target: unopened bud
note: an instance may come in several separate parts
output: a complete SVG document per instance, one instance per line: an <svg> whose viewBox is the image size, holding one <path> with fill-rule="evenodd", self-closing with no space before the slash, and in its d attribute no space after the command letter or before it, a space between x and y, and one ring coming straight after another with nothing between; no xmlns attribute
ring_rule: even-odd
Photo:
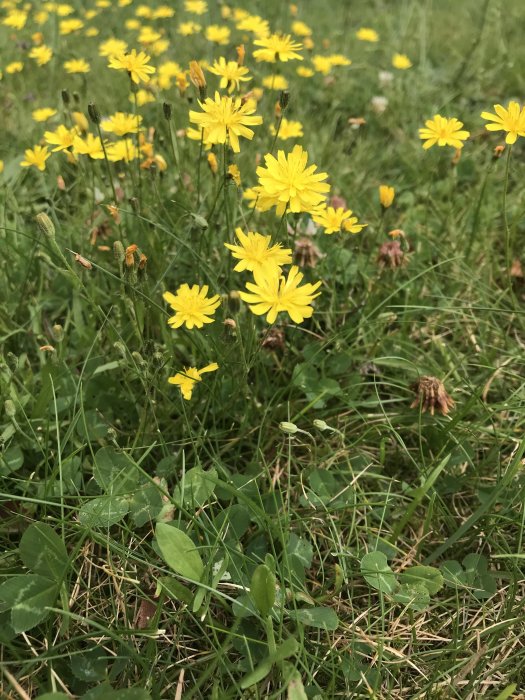
<svg viewBox="0 0 525 700"><path fill-rule="evenodd" d="M14 418L16 414L16 409L15 405L13 401L9 399L5 401L4 406L6 415L10 418Z"/></svg>
<svg viewBox="0 0 525 700"><path fill-rule="evenodd" d="M237 58L237 62L239 66L243 66L245 57L245 51L244 44L240 45L236 47Z"/></svg>
<svg viewBox="0 0 525 700"><path fill-rule="evenodd" d="M189 76L192 83L198 88L199 92L200 99L204 100L206 96L206 88L207 86L205 77L203 72L198 62L193 60L194 61L190 61L189 68Z"/></svg>
<svg viewBox="0 0 525 700"><path fill-rule="evenodd" d="M67 89L63 89L62 91L61 89L61 96L63 104L67 107L70 103L71 100L70 95Z"/></svg>
<svg viewBox="0 0 525 700"><path fill-rule="evenodd" d="M330 426L323 420L319 419L314 419L313 423L315 427L322 431L326 430L330 430Z"/></svg>
<svg viewBox="0 0 525 700"><path fill-rule="evenodd" d="M210 152L209 154L208 152L207 158L208 164L211 171L213 175L217 174L218 170L218 162L216 157L214 153Z"/></svg>
<svg viewBox="0 0 525 700"><path fill-rule="evenodd" d="M64 337L64 330L62 325L60 324L54 324L52 330L53 330L53 334L55 341L59 343L63 341Z"/></svg>
<svg viewBox="0 0 525 700"><path fill-rule="evenodd" d="M49 216L46 213L42 212L36 216L36 221L40 230L44 235L50 239L55 239L55 228L53 223Z"/></svg>
<svg viewBox="0 0 525 700"><path fill-rule="evenodd" d="M101 118L100 114L94 102L90 102L88 105L88 114L91 120L94 124L100 124Z"/></svg>
<svg viewBox="0 0 525 700"><path fill-rule="evenodd" d="M172 115L172 106L170 103L164 102L163 105L163 110L164 116L166 120L170 120Z"/></svg>
<svg viewBox="0 0 525 700"><path fill-rule="evenodd" d="M228 310L234 313L239 311L241 306L240 301L240 295L238 291L233 290L228 293L227 299L227 304Z"/></svg>
<svg viewBox="0 0 525 700"><path fill-rule="evenodd" d="M279 100L279 104L283 112L285 111L289 103L290 95L289 91L287 90L282 90L280 93Z"/></svg>
<svg viewBox="0 0 525 700"><path fill-rule="evenodd" d="M117 261L122 264L124 261L126 253L123 245L121 241L116 240L113 245L114 256Z"/></svg>
<svg viewBox="0 0 525 700"><path fill-rule="evenodd" d="M294 424L290 422L285 421L281 421L279 425L280 430L287 434L292 435L297 434L295 433L299 432L299 428Z"/></svg>
<svg viewBox="0 0 525 700"><path fill-rule="evenodd" d="M138 351L135 351L131 353L134 360L139 366L144 366L146 365L146 361Z"/></svg>

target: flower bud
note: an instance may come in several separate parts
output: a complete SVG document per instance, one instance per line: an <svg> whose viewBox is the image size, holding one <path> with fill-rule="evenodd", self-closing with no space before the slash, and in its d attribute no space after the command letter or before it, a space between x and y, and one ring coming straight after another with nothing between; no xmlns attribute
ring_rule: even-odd
<svg viewBox="0 0 525 700"><path fill-rule="evenodd" d="M394 200L395 194L395 188L387 185L379 185L379 197L381 206L385 209L389 208L392 204Z"/></svg>
<svg viewBox="0 0 525 700"><path fill-rule="evenodd" d="M314 419L313 423L315 427L322 431L331 429L325 421L320 419Z"/></svg>
<svg viewBox="0 0 525 700"><path fill-rule="evenodd" d="M113 245L114 256L117 261L122 264L124 262L126 253L123 245L121 241L116 240Z"/></svg>
<svg viewBox="0 0 525 700"><path fill-rule="evenodd" d="M97 125L100 124L101 118L100 113L94 102L90 102L88 105L88 114L92 122Z"/></svg>
<svg viewBox="0 0 525 700"><path fill-rule="evenodd" d="M55 240L55 228L53 223L49 216L46 213L42 212L36 216L36 221L38 226L40 230L47 238Z"/></svg>
<svg viewBox="0 0 525 700"><path fill-rule="evenodd" d="M8 399L9 400L6 400L4 404L5 412L8 418L14 418L16 414L16 409L15 405L13 401Z"/></svg>
<svg viewBox="0 0 525 700"><path fill-rule="evenodd" d="M289 103L290 95L289 91L287 90L282 90L280 93L279 100L279 104L282 111L283 112L285 111Z"/></svg>
<svg viewBox="0 0 525 700"><path fill-rule="evenodd" d="M64 329L62 325L60 324L54 324L52 330L53 330L53 334L55 341L59 343L63 341L64 337Z"/></svg>
<svg viewBox="0 0 525 700"><path fill-rule="evenodd" d="M287 434L292 435L296 434L299 430L299 428L294 424L290 422L285 421L281 421L279 425L280 430Z"/></svg>
<svg viewBox="0 0 525 700"><path fill-rule="evenodd" d="M244 44L240 45L236 47L237 58L237 62L239 66L243 66L245 57L245 51Z"/></svg>
<svg viewBox="0 0 525 700"><path fill-rule="evenodd" d="M62 91L61 89L61 95L62 101L65 107L69 105L71 100L70 95L67 89L63 89Z"/></svg>
<svg viewBox="0 0 525 700"><path fill-rule="evenodd" d="M189 68L189 76L191 81L198 89L201 100L204 100L206 96L206 88L207 86L205 77L201 68L197 61L192 60L194 61L190 61Z"/></svg>
<svg viewBox="0 0 525 700"><path fill-rule="evenodd" d="M163 105L163 110L164 116L166 120L170 120L172 115L172 106L170 103L164 102Z"/></svg>
<svg viewBox="0 0 525 700"><path fill-rule="evenodd" d="M217 174L218 170L218 162L216 157L214 153L210 152L209 152L207 156L207 159L209 167L213 175Z"/></svg>

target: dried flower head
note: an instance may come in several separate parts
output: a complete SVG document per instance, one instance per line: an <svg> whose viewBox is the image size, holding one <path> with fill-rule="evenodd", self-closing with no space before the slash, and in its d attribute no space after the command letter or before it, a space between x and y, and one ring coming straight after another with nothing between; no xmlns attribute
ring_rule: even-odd
<svg viewBox="0 0 525 700"><path fill-rule="evenodd" d="M271 351L284 350L285 346L285 335L284 330L276 326L272 326L265 333L261 343L261 347Z"/></svg>
<svg viewBox="0 0 525 700"><path fill-rule="evenodd" d="M438 378L431 376L421 376L417 382L411 387L417 394L416 399L411 403L411 408L416 408L421 405L421 412L429 411L433 416L436 410L443 415L447 415L455 404L453 400L448 394L443 384Z"/></svg>
<svg viewBox="0 0 525 700"><path fill-rule="evenodd" d="M380 245L377 261L380 267L383 268L387 267L392 269L400 267L406 263L406 258L399 240L391 240Z"/></svg>
<svg viewBox="0 0 525 700"><path fill-rule="evenodd" d="M322 257L322 253L309 237L301 237L295 241L294 262L300 267L308 267L312 268L316 267L318 260Z"/></svg>

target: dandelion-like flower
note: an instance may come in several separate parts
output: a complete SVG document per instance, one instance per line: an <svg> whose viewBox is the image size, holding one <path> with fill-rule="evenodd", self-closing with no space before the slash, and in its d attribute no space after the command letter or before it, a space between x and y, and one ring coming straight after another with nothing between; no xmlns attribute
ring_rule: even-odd
<svg viewBox="0 0 525 700"><path fill-rule="evenodd" d="M395 196L395 191L394 187L386 185L379 185L379 197L380 203L383 208L389 208L392 204L394 200Z"/></svg>
<svg viewBox="0 0 525 700"><path fill-rule="evenodd" d="M280 243L271 246L271 236L249 231L246 235L241 228L236 228L235 233L241 245L235 245L227 243L223 244L232 252L233 257L239 260L234 269L236 272L248 271L266 274L272 273L283 265L290 263L292 260L292 249L283 249Z"/></svg>
<svg viewBox="0 0 525 700"><path fill-rule="evenodd" d="M148 64L151 59L145 52L141 51L138 53L134 48L128 53L120 53L109 56L109 67L113 69L127 71L132 81L137 84L141 82L147 83L150 79L150 74L154 73L156 69Z"/></svg>
<svg viewBox="0 0 525 700"><path fill-rule="evenodd" d="M235 61L226 61L225 57L221 57L208 67L209 72L221 77L219 86L222 90L228 88L228 92L231 93L236 89L240 89L240 82L250 81L249 73L249 69L244 66L240 65Z"/></svg>
<svg viewBox="0 0 525 700"><path fill-rule="evenodd" d="M278 139L285 140L295 138L299 138L304 136L302 123L298 121L288 120L282 117L278 132L276 127L272 124L270 127L270 132L274 135L278 134Z"/></svg>
<svg viewBox="0 0 525 700"><path fill-rule="evenodd" d="M312 211L323 201L325 194L330 188L328 184L323 182L328 176L326 172L316 173L317 165L307 166L308 154L300 145L296 145L290 153L286 154L279 149L277 158L270 154L265 155L265 161L266 167L259 166L256 171L259 178L259 185L253 189L258 196L257 207L263 211L275 206L277 215L281 216L288 210L295 213Z"/></svg>
<svg viewBox="0 0 525 700"><path fill-rule="evenodd" d="M104 159L104 153L102 143L99 137L92 134L88 133L84 139L79 136L75 136L73 143L73 152L78 155L87 155L93 159Z"/></svg>
<svg viewBox="0 0 525 700"><path fill-rule="evenodd" d="M481 113L482 118L491 122L484 127L490 131L503 131L507 132L506 139L506 143L510 145L515 143L519 136L525 136L525 107L521 107L520 104L511 100L506 108L499 104L494 105L495 114L488 112Z"/></svg>
<svg viewBox="0 0 525 700"><path fill-rule="evenodd" d="M73 145L74 138L78 133L76 127L69 129L64 125L59 125L55 131L46 131L44 134L44 138L47 144L56 146L52 150L55 152L67 149Z"/></svg>
<svg viewBox="0 0 525 700"><path fill-rule="evenodd" d="M26 149L24 154L26 158L19 164L23 167L35 166L41 171L45 171L45 164L47 159L51 155L48 151L48 147L46 146L35 145L33 149Z"/></svg>
<svg viewBox="0 0 525 700"><path fill-rule="evenodd" d="M130 133L135 133L139 130L142 120L142 116L123 112L117 112L107 118L102 120L101 125L102 130L113 133L117 136L123 136Z"/></svg>
<svg viewBox="0 0 525 700"><path fill-rule="evenodd" d="M312 300L321 294L315 291L321 286L321 280L314 284L308 283L299 286L304 276L297 266L292 266L288 274L288 278L281 276L280 271L276 271L272 274L254 273L254 283L249 282L245 285L249 292L240 292L241 299L247 303L251 311L257 315L266 315L267 322L273 325L279 312L285 311L295 323L300 323L306 318L310 318L313 313Z"/></svg>
<svg viewBox="0 0 525 700"><path fill-rule="evenodd" d="M330 206L318 209L313 215L313 221L323 227L325 234L332 234L343 230L347 232L355 234L360 232L368 224L362 224L358 222L358 218L354 216L352 210L341 207L336 208Z"/></svg>
<svg viewBox="0 0 525 700"><path fill-rule="evenodd" d="M206 366L200 370L194 367L184 368L183 372L179 372L167 379L170 384L178 385L185 400L191 400L193 390L196 384L202 380L202 374L218 370L219 366L218 364L214 362Z"/></svg>
<svg viewBox="0 0 525 700"><path fill-rule="evenodd" d="M214 99L208 97L204 102L198 101L203 112L189 111L189 120L204 129L204 140L216 144L224 144L228 140L234 152L240 152L239 136L252 140L254 133L248 126L258 125L262 123L262 116L254 115L255 109L247 104L243 104L240 98L225 97L216 92Z"/></svg>
<svg viewBox="0 0 525 700"><path fill-rule="evenodd" d="M425 127L419 129L419 137L426 142L423 143L423 149L428 149L436 144L439 146L451 146L457 149L462 149L464 142L469 136L470 132L462 129L463 123L456 118L446 118L438 114L425 122Z"/></svg>
<svg viewBox="0 0 525 700"><path fill-rule="evenodd" d="M86 60L82 59L72 59L64 62L64 67L67 73L73 74L77 74L88 73L90 70L90 64Z"/></svg>
<svg viewBox="0 0 525 700"><path fill-rule="evenodd" d="M302 44L293 41L290 35L285 35L274 33L267 37L262 37L253 41L254 45L261 47L253 52L254 59L259 62L263 61L273 63L279 61L286 62L290 60L303 60L303 57L298 53L302 48Z"/></svg>
<svg viewBox="0 0 525 700"><path fill-rule="evenodd" d="M212 323L214 319L212 317L220 303L220 298L218 294L211 297L207 297L209 287L205 284L202 288L195 284L191 288L186 282L178 288L175 294L168 292L163 293L163 298L171 307L175 311L175 315L168 319L168 324L175 329L184 325L190 330L195 327L202 328L205 323Z"/></svg>

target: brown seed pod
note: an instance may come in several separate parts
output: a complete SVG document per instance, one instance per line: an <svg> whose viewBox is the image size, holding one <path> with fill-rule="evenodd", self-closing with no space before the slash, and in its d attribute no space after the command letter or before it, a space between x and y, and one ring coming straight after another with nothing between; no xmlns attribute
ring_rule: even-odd
<svg viewBox="0 0 525 700"><path fill-rule="evenodd" d="M432 416L436 411L446 416L456 403L448 394L442 381L437 378L432 376L421 376L417 382L411 388L418 394L410 407L415 408L421 406L421 412L429 411Z"/></svg>

